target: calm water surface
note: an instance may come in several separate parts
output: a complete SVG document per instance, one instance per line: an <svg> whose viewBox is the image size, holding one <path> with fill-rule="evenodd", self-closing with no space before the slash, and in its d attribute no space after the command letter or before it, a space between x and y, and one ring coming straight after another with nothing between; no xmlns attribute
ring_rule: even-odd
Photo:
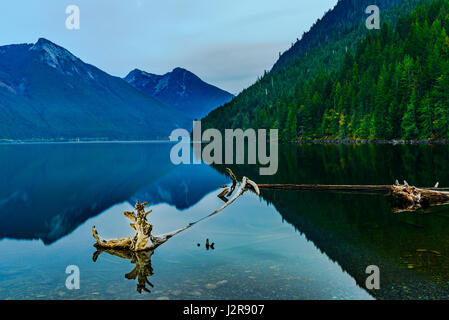
<svg viewBox="0 0 449 320"><path fill-rule="evenodd" d="M176 236L151 253L132 256L120 256L95 250L91 230L93 224L104 238L130 236L132 230L122 212L131 209L137 199L150 202L152 213L148 216L156 234L177 229L210 213L223 204L216 196L220 191L220 186L229 182L224 173L224 167L201 165L173 166L169 159L170 144L161 143L76 143L72 144L42 144L0 145L0 299L427 299L447 299L449 290L449 209L445 206L414 213L393 213L386 198L380 195L279 191L263 191L261 198L248 192L224 211ZM335 145L286 145L280 146L280 162L277 176L259 176L256 166L231 166L239 179L245 175L260 183L386 184L405 179L411 184L431 187L438 180L441 186L449 186L449 146ZM367 290L365 286L367 265L378 265L381 272L381 290ZM80 290L68 290L65 286L67 265L76 265L80 268L81 286ZM138 284L146 282L150 292L137 292ZM214 250L205 248L206 238L215 243Z"/></svg>

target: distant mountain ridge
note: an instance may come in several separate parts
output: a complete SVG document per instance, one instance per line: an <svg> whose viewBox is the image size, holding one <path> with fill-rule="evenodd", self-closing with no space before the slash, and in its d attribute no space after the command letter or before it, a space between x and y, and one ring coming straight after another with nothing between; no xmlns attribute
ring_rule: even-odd
<svg viewBox="0 0 449 320"><path fill-rule="evenodd" d="M130 72L124 79L124 80L137 89L171 107L189 117L198 119L206 115L214 109L230 101L234 96L230 93L207 83L191 72L185 69L179 67L163 75L158 75L150 73L137 69Z"/></svg>
<svg viewBox="0 0 449 320"><path fill-rule="evenodd" d="M76 57L67 50L44 38L40 38L35 44L24 44L0 46L0 140L49 140L86 139L123 140L166 139L174 128L191 128L191 120L187 117L157 100L143 94L118 77L114 77Z"/></svg>

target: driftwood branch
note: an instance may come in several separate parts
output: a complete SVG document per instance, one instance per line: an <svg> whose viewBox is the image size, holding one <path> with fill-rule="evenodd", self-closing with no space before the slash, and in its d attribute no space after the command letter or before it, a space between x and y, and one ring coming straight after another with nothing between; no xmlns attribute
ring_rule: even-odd
<svg viewBox="0 0 449 320"><path fill-rule="evenodd" d="M155 248L162 244L175 235L212 216L220 212L230 205L247 190L253 191L258 195L260 195L259 189L256 183L245 177L244 176L239 185L232 171L228 169L228 173L232 180L232 184L230 188L226 187L218 196L226 202L220 207L210 214L182 228L159 236L154 236L151 234L152 226L147 220L147 216L152 210L145 212L146 202L141 204L138 200L135 206L135 212L125 211L124 215L132 221L130 225L137 233L131 238L122 238L110 240L101 239L94 225L92 229L93 237L97 240L94 245L97 249L93 256L93 262L97 261L99 255L103 252L125 259L129 259L136 267L124 276L128 279L137 279L137 290L140 294L143 291L150 292L151 283L148 279L153 273L153 269L151 265L151 258ZM210 244L207 238L206 247L213 249L214 243ZM232 195L237 185L239 189ZM228 200L226 196L232 197Z"/></svg>
<svg viewBox="0 0 449 320"><path fill-rule="evenodd" d="M175 235L186 230L199 222L204 220L220 212L230 205L247 190L251 190L260 196L260 192L257 184L246 177L243 177L239 185L236 178L231 169L227 169L228 173L232 180L232 185L228 192L228 186L218 195L225 203L219 208L210 214L180 229L158 236L153 236L151 233L153 226L147 220L147 216L151 211L145 212L145 208L148 203L141 203L138 200L135 206L135 212L125 211L124 215L132 221L130 225L136 232L132 238L122 238L110 240L106 240L100 237L95 227L92 227L93 236L96 240L95 247L103 249L128 250L134 252L138 252L148 250L153 250L157 247L162 244ZM238 184L239 186L235 194L234 191ZM226 196L231 198L226 198Z"/></svg>

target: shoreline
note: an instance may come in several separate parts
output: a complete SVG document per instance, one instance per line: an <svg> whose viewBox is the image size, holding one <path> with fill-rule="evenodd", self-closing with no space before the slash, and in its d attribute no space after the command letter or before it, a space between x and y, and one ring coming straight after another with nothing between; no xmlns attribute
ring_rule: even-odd
<svg viewBox="0 0 449 320"><path fill-rule="evenodd" d="M433 140L425 139L410 140L396 139L391 140L379 139L370 140L368 139L362 139L358 140L354 139L298 139L296 140L278 140L278 143L311 144L387 144L398 145L402 144L417 145L442 144L449 144L449 139L437 139ZM167 143L174 142L167 139L161 140L155 139L153 140L55 140L0 140L0 145L17 144L92 144L127 143ZM204 140L202 143L206 143Z"/></svg>
<svg viewBox="0 0 449 320"><path fill-rule="evenodd" d="M47 140L40 140L36 141L30 140L0 140L0 145L24 144L92 144L127 143L165 143L172 142L169 140L78 140L80 141L74 140L63 140L59 141Z"/></svg>
<svg viewBox="0 0 449 320"><path fill-rule="evenodd" d="M296 140L283 140L279 142L284 142L300 144L308 143L317 144L381 144L404 145L419 145L442 144L449 144L449 139L441 139L431 140L425 139L411 140L395 139L391 140L377 139L373 140L365 139L358 140L352 139L300 139Z"/></svg>

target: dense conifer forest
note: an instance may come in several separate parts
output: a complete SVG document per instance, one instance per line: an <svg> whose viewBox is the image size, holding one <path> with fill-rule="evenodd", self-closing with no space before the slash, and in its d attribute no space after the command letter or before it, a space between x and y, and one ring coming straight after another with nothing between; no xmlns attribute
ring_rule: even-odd
<svg viewBox="0 0 449 320"><path fill-rule="evenodd" d="M299 52L295 61L292 52L285 53L289 58L281 57L271 72L267 72L252 86L244 91L231 102L216 110L203 120L204 127L225 128L278 128L282 139L441 139L449 139L449 0L419 1L398 1L390 1L390 7L381 12L382 22L380 30L368 30L354 18L355 23L333 25L332 40L325 41L324 28L312 27L311 32L320 29L321 33L315 33L315 39L322 38L323 42L307 40L317 45L299 49L301 40L291 48ZM363 1L343 1L336 5L352 5L351 11L355 9L354 3ZM328 13L319 24L326 20ZM302 37L310 39L310 35Z"/></svg>

